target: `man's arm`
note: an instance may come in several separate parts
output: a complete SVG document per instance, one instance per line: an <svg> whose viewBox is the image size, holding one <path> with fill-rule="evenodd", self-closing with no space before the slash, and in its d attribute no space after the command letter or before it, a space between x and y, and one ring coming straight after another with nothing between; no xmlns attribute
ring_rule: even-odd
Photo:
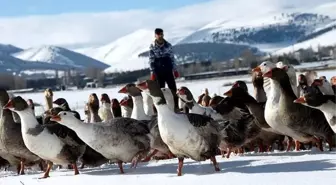
<svg viewBox="0 0 336 185"><path fill-rule="evenodd" d="M154 67L155 55L153 50L154 48L153 44L151 44L149 48L149 67L151 72L155 71L154 70Z"/></svg>

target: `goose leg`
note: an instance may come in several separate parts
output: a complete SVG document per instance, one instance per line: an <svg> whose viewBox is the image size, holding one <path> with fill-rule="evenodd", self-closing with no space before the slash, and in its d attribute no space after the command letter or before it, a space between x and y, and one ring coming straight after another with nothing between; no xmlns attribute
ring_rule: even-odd
<svg viewBox="0 0 336 185"><path fill-rule="evenodd" d="M17 174L20 175L21 165L22 164L18 164L17 167Z"/></svg>
<svg viewBox="0 0 336 185"><path fill-rule="evenodd" d="M20 175L24 175L26 173L24 172L25 164L24 166L25 159L21 159L20 164Z"/></svg>
<svg viewBox="0 0 336 185"><path fill-rule="evenodd" d="M182 171L184 158L183 157L179 157L178 160L178 165L177 174L178 176L182 176Z"/></svg>
<svg viewBox="0 0 336 185"><path fill-rule="evenodd" d="M50 171L53 165L54 164L50 161L48 161L48 165L43 177L42 177L38 179L42 179L50 177L49 174Z"/></svg>
<svg viewBox="0 0 336 185"><path fill-rule="evenodd" d="M212 162L215 168L215 171L220 171L219 165L216 160L216 157L214 156L213 155L210 159Z"/></svg>
<svg viewBox="0 0 336 185"><path fill-rule="evenodd" d="M120 170L120 173L123 174L124 174L123 166L122 161L118 161L118 166Z"/></svg>
<svg viewBox="0 0 336 185"><path fill-rule="evenodd" d="M39 163L39 168L40 166L41 171L44 171L44 161L42 159Z"/></svg>
<svg viewBox="0 0 336 185"><path fill-rule="evenodd" d="M158 151L157 149L154 149L152 153L151 151L151 154L147 156L144 160L141 161L143 162L149 162L150 160Z"/></svg>
<svg viewBox="0 0 336 185"><path fill-rule="evenodd" d="M300 151L301 142L300 144L300 142L296 140L295 143L295 149L296 151Z"/></svg>
<svg viewBox="0 0 336 185"><path fill-rule="evenodd" d="M73 175L78 175L79 173L77 166L77 165L78 164L74 163L73 162L72 167L74 170L75 174Z"/></svg>
<svg viewBox="0 0 336 185"><path fill-rule="evenodd" d="M333 144L332 135L328 136L328 138L326 139L326 143L327 142L329 147L329 151L332 151Z"/></svg>
<svg viewBox="0 0 336 185"><path fill-rule="evenodd" d="M231 150L231 148L229 148L228 147L227 152L226 158L230 158Z"/></svg>

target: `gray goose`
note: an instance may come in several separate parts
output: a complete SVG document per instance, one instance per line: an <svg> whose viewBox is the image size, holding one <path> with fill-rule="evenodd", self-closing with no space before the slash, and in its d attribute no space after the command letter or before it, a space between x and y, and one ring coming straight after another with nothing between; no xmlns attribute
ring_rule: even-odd
<svg viewBox="0 0 336 185"><path fill-rule="evenodd" d="M30 166L30 165L39 164L42 171L43 169L42 160L36 155L27 149L24 143L21 132L21 124L14 121L12 111L5 109L1 110L0 131L0 157L3 152L3 157L13 165L18 165L18 174L24 175L24 171L25 165ZM9 100L9 95L5 89L0 89L0 106L3 107Z"/></svg>
<svg viewBox="0 0 336 185"><path fill-rule="evenodd" d="M330 136L333 135L333 132L322 112L318 110L299 104L293 103L297 98L292 89L290 85L289 77L284 69L275 68L262 75L268 77L277 82L276 84L280 90L281 95L280 95L278 111L278 116L282 118L278 121L280 121L287 134L296 140L305 143L312 141L319 143L319 148L322 152L323 150L320 138L330 140Z"/></svg>
<svg viewBox="0 0 336 185"><path fill-rule="evenodd" d="M149 93L153 99L154 104L157 110L158 120L158 126L162 139L168 146L171 152L178 157L178 166L177 175L181 177L184 158L187 157L197 161L203 161L209 159L212 161L216 171L221 171L215 157L220 142L219 123L211 118L207 116L195 114L191 114L177 113L169 108L163 94L156 81L146 80L146 81L137 85L142 90L149 90Z"/></svg>
<svg viewBox="0 0 336 185"><path fill-rule="evenodd" d="M122 117L122 111L120 103L116 98L112 98L114 99L111 99L111 106L112 114L113 118L120 117Z"/></svg>
<svg viewBox="0 0 336 185"><path fill-rule="evenodd" d="M189 110L189 113L191 113L209 116L215 120L224 120L223 116L218 113L211 107L205 107L197 103L194 98L190 90L186 87L182 86L177 90L177 94L178 98L182 100L185 103Z"/></svg>
<svg viewBox="0 0 336 185"><path fill-rule="evenodd" d="M57 116L53 116L52 120L57 122L75 131L80 138L88 145L92 148L100 153L106 158L113 162L117 162L121 173L124 173L122 162L132 162L132 167L136 167L138 161L144 157L149 152L150 148L150 136L148 127L146 123L130 118L123 118L121 117L112 119L105 122L101 122L89 124L83 124L81 120L76 119L71 112L61 111Z"/></svg>
<svg viewBox="0 0 336 185"><path fill-rule="evenodd" d="M99 100L96 94L94 93L93 93L89 95L89 99L87 104L88 106L90 117L90 123L102 122L102 118L99 115Z"/></svg>
<svg viewBox="0 0 336 185"><path fill-rule="evenodd" d="M72 164L76 176L79 172L77 168L76 161L81 157L85 150L85 144L78 137L75 132L59 124L39 124L34 115L31 109L25 100L19 96L11 99L3 108L9 109L15 112L20 116L21 122L21 131L24 143L27 148L32 152L44 160L48 161L48 167L44 174L43 178L49 177L49 173L53 164L53 163L60 164Z"/></svg>

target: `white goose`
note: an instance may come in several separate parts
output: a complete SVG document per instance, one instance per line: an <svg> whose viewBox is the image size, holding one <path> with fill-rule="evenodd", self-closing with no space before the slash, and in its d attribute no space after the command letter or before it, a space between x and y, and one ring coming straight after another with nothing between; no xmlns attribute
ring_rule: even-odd
<svg viewBox="0 0 336 185"><path fill-rule="evenodd" d="M318 87L319 90L325 95L335 95L334 90L333 92L332 85L327 81L329 80L323 79L315 79L311 85L311 86L315 86Z"/></svg>
<svg viewBox="0 0 336 185"><path fill-rule="evenodd" d="M188 88L183 86L177 90L177 95L186 105L189 109L190 114L191 113L209 116L215 120L224 120L223 116L215 111L212 107L205 107L197 103L196 102L192 94Z"/></svg>
<svg viewBox="0 0 336 185"><path fill-rule="evenodd" d="M144 109L144 113L149 116L153 116L155 114L154 111L154 104L152 99L147 93L143 92L142 91L143 105Z"/></svg>
<svg viewBox="0 0 336 185"><path fill-rule="evenodd" d="M133 101L131 97L129 96L125 96L120 102L121 109L122 115L122 117L126 117L130 118L132 116L133 108Z"/></svg>
<svg viewBox="0 0 336 185"><path fill-rule="evenodd" d="M101 95L101 100L100 98L101 104L101 108L100 106L98 114L102 121L104 122L113 118L113 115L111 109L111 101L108 95L104 93L104 94Z"/></svg>
<svg viewBox="0 0 336 185"><path fill-rule="evenodd" d="M178 168L178 176L182 176L182 171L183 161L186 156L197 161L203 161L207 159L211 159L215 167L216 172L220 170L215 157L220 141L218 123L209 117L196 114L190 114L176 113L169 108L163 95L163 94L158 85L155 81L148 80L137 85L142 90L148 89L151 96L152 97L158 113L158 126L162 139L168 146L171 152L177 156L179 161Z"/></svg>

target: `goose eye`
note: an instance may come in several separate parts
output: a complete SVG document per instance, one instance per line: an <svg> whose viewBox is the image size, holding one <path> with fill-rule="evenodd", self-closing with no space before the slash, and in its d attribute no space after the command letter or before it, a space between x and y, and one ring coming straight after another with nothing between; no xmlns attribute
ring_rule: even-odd
<svg viewBox="0 0 336 185"><path fill-rule="evenodd" d="M63 113L63 115L66 115L66 113Z"/></svg>
<svg viewBox="0 0 336 185"><path fill-rule="evenodd" d="M266 63L262 64L265 66L266 66Z"/></svg>

